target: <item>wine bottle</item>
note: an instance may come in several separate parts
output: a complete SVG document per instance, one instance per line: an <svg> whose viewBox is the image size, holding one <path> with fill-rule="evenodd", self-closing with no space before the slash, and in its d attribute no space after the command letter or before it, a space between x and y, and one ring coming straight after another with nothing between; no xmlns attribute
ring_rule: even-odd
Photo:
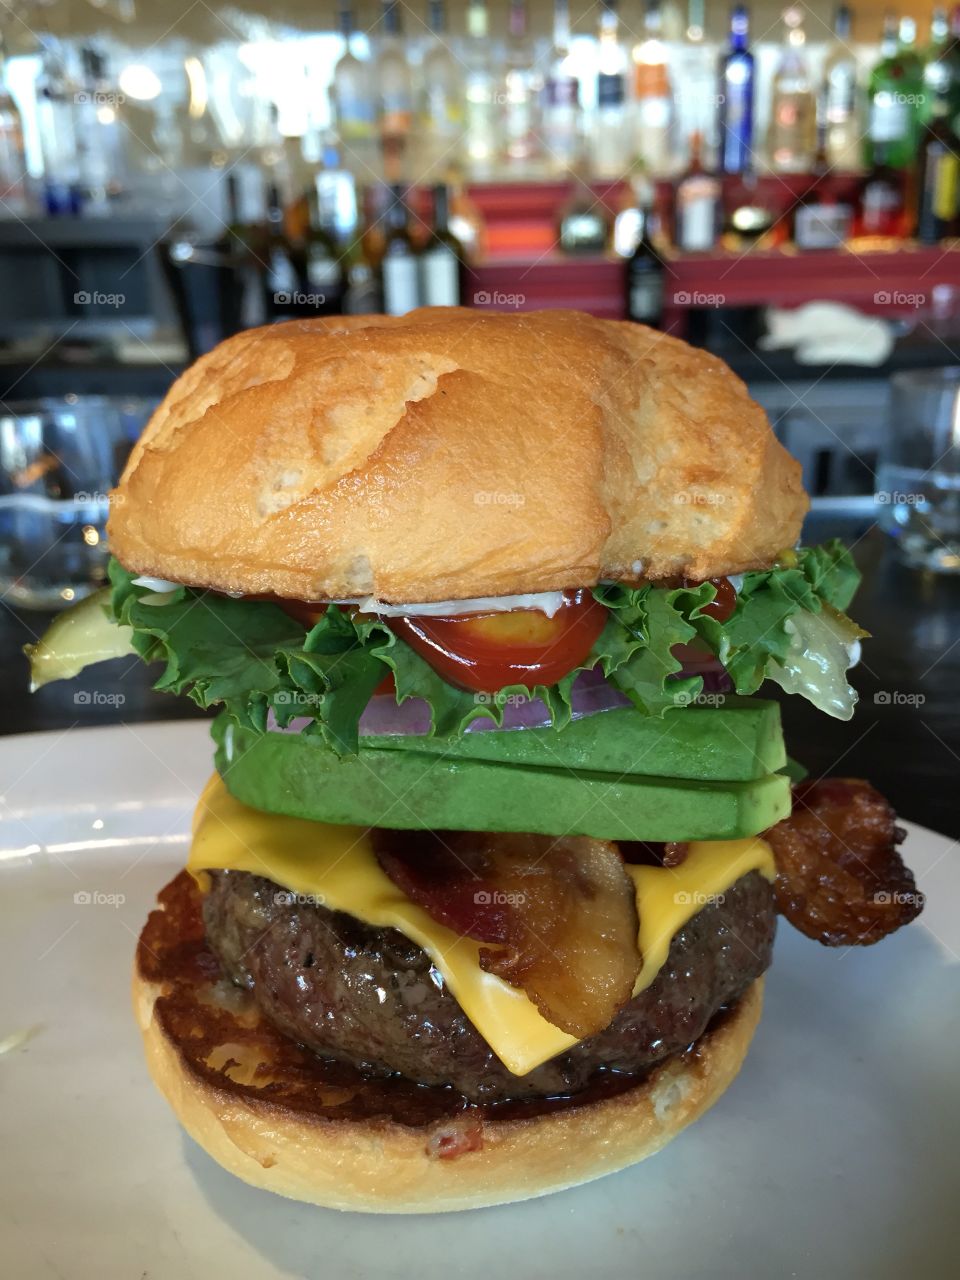
<svg viewBox="0 0 960 1280"><path fill-rule="evenodd" d="M653 242L653 220L652 205L640 210L641 218L636 248L626 264L627 313L630 319L653 328L658 328L662 325L665 285L665 269L664 264Z"/></svg>
<svg viewBox="0 0 960 1280"><path fill-rule="evenodd" d="M386 232L380 269L383 312L388 315L402 315L419 306L419 294L417 260L409 229L409 217L404 187L394 183L390 189L390 201L386 217Z"/></svg>
<svg viewBox="0 0 960 1280"><path fill-rule="evenodd" d="M284 212L278 185L272 182L267 186L267 218L263 257L264 302L267 318L273 320L290 317L295 312L299 290L299 274L296 267L294 251L284 231Z"/></svg>
<svg viewBox="0 0 960 1280"><path fill-rule="evenodd" d="M937 96L933 103L933 114L923 133L920 150L919 202L917 228L917 238L923 244L935 244L955 233L958 209L958 177L960 173L960 143L949 119L949 102L946 96Z"/></svg>
<svg viewBox="0 0 960 1280"><path fill-rule="evenodd" d="M420 304L427 306L460 306L462 299L464 260L464 248L450 230L449 219L449 192L446 185L440 183L433 188L434 215L431 232L418 257Z"/></svg>
<svg viewBox="0 0 960 1280"><path fill-rule="evenodd" d="M301 294L304 303L296 309L300 315L336 315L342 312L346 285L344 253L339 244L336 233L335 210L331 208L325 198L331 190L317 183L309 196L310 219L302 254L303 275Z"/></svg>

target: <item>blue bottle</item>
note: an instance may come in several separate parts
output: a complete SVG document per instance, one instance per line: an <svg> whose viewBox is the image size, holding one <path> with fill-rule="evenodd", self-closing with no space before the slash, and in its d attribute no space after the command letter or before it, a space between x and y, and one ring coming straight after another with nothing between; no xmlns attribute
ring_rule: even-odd
<svg viewBox="0 0 960 1280"><path fill-rule="evenodd" d="M749 11L745 5L735 5L731 11L729 49L721 58L719 72L719 151L720 169L726 174L738 174L753 169L752 158L754 113L755 59L748 49Z"/></svg>

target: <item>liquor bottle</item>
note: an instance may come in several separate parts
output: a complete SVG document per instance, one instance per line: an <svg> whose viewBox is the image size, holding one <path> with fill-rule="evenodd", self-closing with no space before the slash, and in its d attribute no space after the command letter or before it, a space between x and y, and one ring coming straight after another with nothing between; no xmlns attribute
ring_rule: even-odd
<svg viewBox="0 0 960 1280"><path fill-rule="evenodd" d="M84 212L88 214L107 215L111 212L111 201L122 192L125 171L124 132L118 117L122 96L110 77L105 55L92 45L83 45L80 50L80 63L83 88L76 98L76 131L81 188L83 192Z"/></svg>
<svg viewBox="0 0 960 1280"><path fill-rule="evenodd" d="M636 248L626 264L626 294L627 314L630 319L653 328L659 328L662 323L665 287L665 269L664 264L653 242L654 227L652 205L640 209L640 220Z"/></svg>
<svg viewBox="0 0 960 1280"><path fill-rule="evenodd" d="M419 149L420 153L419 172L426 173L436 167L457 162L464 129L464 111L462 66L454 56L447 38L447 23L446 6L443 0L431 0L428 9L428 23L431 39L422 61L419 113L420 127Z"/></svg>
<svg viewBox="0 0 960 1280"><path fill-rule="evenodd" d="M822 140L815 157L812 181L796 202L793 211L793 237L795 245L801 250L833 249L844 243L850 234L853 212L851 204L838 198L826 179L829 169L825 141Z"/></svg>
<svg viewBox="0 0 960 1280"><path fill-rule="evenodd" d="M728 51L721 57L719 79L719 167L723 173L738 174L752 169L755 61L748 48L749 28L749 12L745 5L735 5L731 12Z"/></svg>
<svg viewBox="0 0 960 1280"><path fill-rule="evenodd" d="M952 104L953 114L950 119L956 132L960 127L960 4L956 4L950 11L948 22L949 34L945 56L950 68L950 86L947 92Z"/></svg>
<svg viewBox="0 0 960 1280"><path fill-rule="evenodd" d="M876 153L878 146L882 153L882 162L879 167L891 166L896 169L907 169L915 162L918 139L918 111L922 94L922 75L918 60L907 45L905 53L898 38L898 25L895 16L888 14L885 19L879 60L871 72L868 85L869 110L865 154L866 167L873 168L876 163ZM903 34L910 36L908 26Z"/></svg>
<svg viewBox="0 0 960 1280"><path fill-rule="evenodd" d="M299 302L300 274L297 269L296 254L286 234L284 224L284 209L277 183L272 182L267 185L266 225L262 259L263 270L264 304L268 319L286 318L294 314Z"/></svg>
<svg viewBox="0 0 960 1280"><path fill-rule="evenodd" d="M773 201L759 181L755 170L749 168L741 175L729 178L724 184L725 194L724 245L739 251L758 244L766 248L775 247L786 238L786 225Z"/></svg>
<svg viewBox="0 0 960 1280"><path fill-rule="evenodd" d="M958 178L960 174L960 143L949 119L949 102L947 96L935 96L932 116L921 137L917 239L924 244L936 244L946 237L955 234L958 210Z"/></svg>
<svg viewBox="0 0 960 1280"><path fill-rule="evenodd" d="M815 96L804 52L805 37L800 9L792 5L784 13L787 36L773 82L773 95L767 142L767 149L772 167L778 173L805 173L810 171L816 151L817 140Z"/></svg>
<svg viewBox="0 0 960 1280"><path fill-rule="evenodd" d="M376 65L376 79L379 98L379 130L381 145L385 150L403 150L411 129L413 109L413 98L409 64L404 46L401 14L403 6L396 0L383 0L382 21Z"/></svg>
<svg viewBox="0 0 960 1280"><path fill-rule="evenodd" d="M923 97L919 114L921 124L928 124L935 114L935 103L942 99L948 103L947 117L955 131L960 121L960 5L954 11L957 30L952 30L944 9L936 9L931 20L931 35L923 70Z"/></svg>
<svg viewBox="0 0 960 1280"><path fill-rule="evenodd" d="M498 154L498 130L497 81L491 56L488 13L486 0L470 0L467 16L467 39L464 44L466 112L464 149L466 160L472 175L483 178L491 176Z"/></svg>
<svg viewBox="0 0 960 1280"><path fill-rule="evenodd" d="M318 182L309 196L310 219L300 258L301 272L300 304L295 308L297 314L312 315L334 315L342 313L346 286L345 254L338 241L336 217L336 208L329 203L335 188Z"/></svg>
<svg viewBox="0 0 960 1280"><path fill-rule="evenodd" d="M834 21L834 38L826 53L817 107L818 131L822 141L828 166L839 170L855 170L860 164L860 141L861 131L858 116L857 64L850 47L851 13L848 7L842 3L836 10Z"/></svg>
<svg viewBox="0 0 960 1280"><path fill-rule="evenodd" d="M923 56L923 72L924 102L921 108L921 119L924 124L932 116L931 100L945 93L949 63L944 57L950 45L950 33L946 10L937 6L931 13L929 42Z"/></svg>
<svg viewBox="0 0 960 1280"><path fill-rule="evenodd" d="M615 213L611 245L615 254L624 259L631 258L640 240L644 225L644 211L653 207L655 200L655 187L648 175L642 160L637 159L631 166L628 176L628 189Z"/></svg>
<svg viewBox="0 0 960 1280"><path fill-rule="evenodd" d="M917 47L916 21L912 17L904 16L899 19L898 28L898 53L904 64L914 73L918 73L922 77L923 58Z"/></svg>
<svg viewBox="0 0 960 1280"><path fill-rule="evenodd" d="M481 212L469 195L464 185L461 173L454 166L447 175L447 182L449 194L449 220L450 230L462 247L464 256L467 262L473 262L482 259L485 253L486 237L485 223Z"/></svg>
<svg viewBox="0 0 960 1280"><path fill-rule="evenodd" d="M673 129L674 105L669 75L667 47L663 39L663 14L660 0L646 0L642 39L633 50L635 111L636 115L635 148L648 166L652 175L657 176L670 172L674 165Z"/></svg>
<svg viewBox="0 0 960 1280"><path fill-rule="evenodd" d="M343 304L343 314L360 315L379 313L382 307L379 274L364 252L362 237L358 234L345 248L346 285Z"/></svg>
<svg viewBox="0 0 960 1280"><path fill-rule="evenodd" d="M349 167L342 147L338 147L328 134L321 155L321 168L311 175L312 181L308 180L316 194L317 208L322 224L338 244L343 247L356 232L358 221L358 193L357 180Z"/></svg>
<svg viewBox="0 0 960 1280"><path fill-rule="evenodd" d="M379 267L383 254L386 240L388 216L393 202L392 185L383 181L369 184L362 196L361 238L364 255L377 271L379 280ZM382 299L376 309L382 309Z"/></svg>
<svg viewBox="0 0 960 1280"><path fill-rule="evenodd" d="M266 261L263 227L256 225L246 217L241 201L242 191L236 170L225 173L225 224L223 233L217 242L220 325L224 336L265 323L267 318L263 277Z"/></svg>
<svg viewBox="0 0 960 1280"><path fill-rule="evenodd" d="M543 85L528 32L528 16L526 0L511 0L505 56L502 126L503 159L508 168L515 166L526 173L539 158L540 138L539 100Z"/></svg>
<svg viewBox="0 0 960 1280"><path fill-rule="evenodd" d="M390 187L390 200L386 220L386 233L381 260L379 264L383 312L388 315L402 315L419 306L418 272L416 256L409 230L409 218L403 185L395 184Z"/></svg>
<svg viewBox="0 0 960 1280"><path fill-rule="evenodd" d="M216 280L217 284L219 319L221 335L227 338L241 329L243 283L240 268L241 257L249 258L249 250L240 216L238 179L235 171L228 171L225 176L226 211L222 232L213 246L218 263Z"/></svg>
<svg viewBox="0 0 960 1280"><path fill-rule="evenodd" d="M570 26L568 0L554 0L553 47L544 93L543 132L546 154L545 159L548 169L555 173L565 172L578 162L581 148L581 112L579 83L570 54Z"/></svg>
<svg viewBox="0 0 960 1280"><path fill-rule="evenodd" d="M619 37L619 19L616 0L605 0L600 9L598 40L597 104L593 130L592 145L593 173L600 178L620 178L630 163L631 140L626 126L627 74L629 61L626 49Z"/></svg>
<svg viewBox="0 0 960 1280"><path fill-rule="evenodd" d="M902 167L892 164L893 144L881 140L874 142L872 149L873 163L863 182L855 225L855 235L862 236L902 237L907 231L905 176Z"/></svg>
<svg viewBox="0 0 960 1280"><path fill-rule="evenodd" d="M37 119L43 168L43 198L45 211L48 215L77 214L82 210L82 196L75 105L80 86L68 75L62 45L54 37L42 36L41 41L41 64L36 86L37 102Z"/></svg>
<svg viewBox="0 0 960 1280"><path fill-rule="evenodd" d="M2 34L0 34L0 202L0 210L7 214L21 216L28 213L27 172L22 119L18 107L5 85L5 52Z"/></svg>
<svg viewBox="0 0 960 1280"><path fill-rule="evenodd" d="M695 131L690 140L690 159L687 169L677 183L674 208L674 241L678 248L686 252L705 252L714 249L719 238L722 207L722 190L719 178L707 171L702 162L702 136Z"/></svg>
<svg viewBox="0 0 960 1280"><path fill-rule="evenodd" d="M420 304L426 306L460 306L462 299L464 251L462 246L450 229L449 191L446 185L440 184L433 187L434 214L431 232L418 257Z"/></svg>
<svg viewBox="0 0 960 1280"><path fill-rule="evenodd" d="M717 72L719 52L715 42L706 39L703 24L705 20L704 0L691 0L686 7L687 24L683 40L670 49L670 70L673 82L682 87L682 111L677 112L677 123L683 125L682 142L688 145L691 134L696 130L701 136L704 156L711 161L715 155L718 129Z"/></svg>
<svg viewBox="0 0 960 1280"><path fill-rule="evenodd" d="M380 312L382 305L378 267L368 252L367 228L361 219L360 199L355 184L348 186L338 183L336 205L336 234L343 256L345 283L342 309L345 314L368 314ZM317 174L318 190L327 177L326 173Z"/></svg>
<svg viewBox="0 0 960 1280"><path fill-rule="evenodd" d="M687 22L685 32L686 39L693 44L698 44L704 40L706 28L706 0L689 0L686 7L687 13Z"/></svg>
<svg viewBox="0 0 960 1280"><path fill-rule="evenodd" d="M337 133L344 150L346 162L359 172L367 171L376 164L376 96L371 64L358 58L353 51L355 28L353 4L340 3L338 19L345 48L334 68L330 91L332 112Z"/></svg>
<svg viewBox="0 0 960 1280"><path fill-rule="evenodd" d="M599 254L605 251L610 235L611 228L605 207L594 195L581 168L573 166L568 174L569 192L561 207L558 216L558 245L562 252L571 255Z"/></svg>

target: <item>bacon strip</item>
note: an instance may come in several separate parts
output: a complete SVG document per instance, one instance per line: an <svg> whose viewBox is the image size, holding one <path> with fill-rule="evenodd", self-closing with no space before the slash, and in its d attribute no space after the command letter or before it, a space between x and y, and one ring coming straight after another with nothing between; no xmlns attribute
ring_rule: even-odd
<svg viewBox="0 0 960 1280"><path fill-rule="evenodd" d="M638 925L634 887L615 844L590 838L467 832L404 832L379 829L371 834L380 865L400 889L434 918L461 935L489 944L480 949L481 967L525 991L546 1019L580 1039L604 1029L631 997L641 961L637 943Z"/></svg>
<svg viewBox="0 0 960 1280"><path fill-rule="evenodd" d="M775 889L778 909L800 932L826 945L871 945L915 918L923 908L923 896L897 850L906 833L896 825L896 814L885 798L863 779L832 778L801 783L794 788L793 813L765 833L774 853L777 870Z"/></svg>

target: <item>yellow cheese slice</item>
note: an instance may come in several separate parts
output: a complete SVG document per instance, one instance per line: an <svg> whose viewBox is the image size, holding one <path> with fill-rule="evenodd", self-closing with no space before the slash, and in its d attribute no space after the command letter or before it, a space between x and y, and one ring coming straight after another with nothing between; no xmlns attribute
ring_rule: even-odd
<svg viewBox="0 0 960 1280"><path fill-rule="evenodd" d="M411 902L379 867L365 828L326 824L258 811L234 799L216 773L203 792L196 810L188 870L203 883L203 872L214 869L243 871L268 878L288 892L332 910L343 910L374 927L393 927L422 947L471 1022L511 1073L522 1076L577 1042L545 1019L523 992L479 968L479 943L454 933ZM689 919L751 869L773 879L773 856L766 842L757 839L692 843L686 861L676 868L628 866L636 884L642 966L635 991L649 986L666 959L672 937Z"/></svg>

